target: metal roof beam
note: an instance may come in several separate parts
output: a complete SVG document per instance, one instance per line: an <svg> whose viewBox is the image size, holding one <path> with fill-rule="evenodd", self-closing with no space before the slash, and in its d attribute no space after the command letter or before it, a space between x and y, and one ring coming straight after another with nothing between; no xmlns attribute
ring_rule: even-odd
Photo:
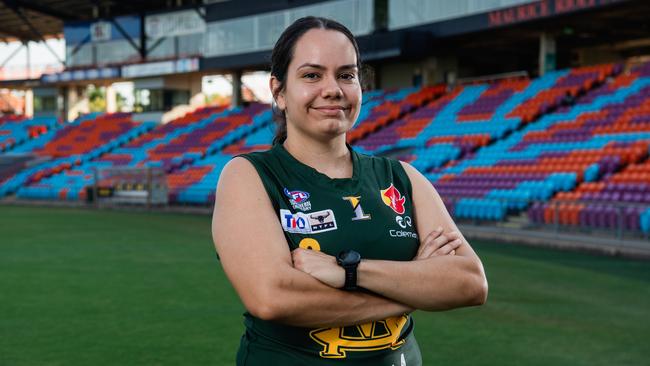
<svg viewBox="0 0 650 366"><path fill-rule="evenodd" d="M18 8L26 9L32 11L33 11L65 21L78 20L81 18L76 15L65 12L55 9L34 1L20 0L3 0L4 3L9 7L13 9Z"/></svg>
<svg viewBox="0 0 650 366"><path fill-rule="evenodd" d="M14 30L9 30L5 28L0 27L0 38L16 38L22 40L29 38L27 34L21 32L17 32ZM5 36L7 37L2 37Z"/></svg>
<svg viewBox="0 0 650 366"><path fill-rule="evenodd" d="M64 61L57 55L47 43L43 36L34 26L27 18L22 9L10 6L7 4L7 0L3 0L8 7L24 22L36 37L36 38L40 40L50 52L62 65L66 65Z"/></svg>

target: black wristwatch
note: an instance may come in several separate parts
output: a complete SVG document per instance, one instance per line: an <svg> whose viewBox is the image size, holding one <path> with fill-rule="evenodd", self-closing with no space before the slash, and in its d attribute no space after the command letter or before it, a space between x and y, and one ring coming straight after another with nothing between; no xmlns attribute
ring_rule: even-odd
<svg viewBox="0 0 650 366"><path fill-rule="evenodd" d="M357 290L357 268L361 260L361 255L357 252L353 250L345 250L340 252L337 256L337 264L344 268L345 272L345 283L343 289L346 290Z"/></svg>

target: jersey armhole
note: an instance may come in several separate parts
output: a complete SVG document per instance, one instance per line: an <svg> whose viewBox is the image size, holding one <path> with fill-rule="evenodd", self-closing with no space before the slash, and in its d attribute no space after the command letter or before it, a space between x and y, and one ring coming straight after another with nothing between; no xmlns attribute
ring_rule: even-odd
<svg viewBox="0 0 650 366"><path fill-rule="evenodd" d="M262 164L254 157L248 154L241 154L234 157L240 157L245 159L252 164L261 180L267 195L276 213L279 212L279 205L274 198L274 188L269 182L270 177L266 172L266 167Z"/></svg>

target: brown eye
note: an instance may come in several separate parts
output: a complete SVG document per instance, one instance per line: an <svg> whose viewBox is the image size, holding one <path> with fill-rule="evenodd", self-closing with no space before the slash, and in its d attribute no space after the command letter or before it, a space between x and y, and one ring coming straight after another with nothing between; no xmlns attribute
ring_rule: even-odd
<svg viewBox="0 0 650 366"><path fill-rule="evenodd" d="M315 80L315 79L319 78L320 75L317 73L307 73L303 75L303 78L311 80Z"/></svg>

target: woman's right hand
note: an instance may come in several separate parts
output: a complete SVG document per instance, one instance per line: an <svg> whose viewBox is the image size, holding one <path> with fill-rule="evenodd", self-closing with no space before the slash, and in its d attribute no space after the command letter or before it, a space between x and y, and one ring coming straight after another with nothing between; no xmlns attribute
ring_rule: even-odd
<svg viewBox="0 0 650 366"><path fill-rule="evenodd" d="M414 260L426 259L434 256L455 255L455 251L462 243L461 234L457 231L453 231L445 234L440 226L439 228L427 235L421 243L416 256Z"/></svg>

